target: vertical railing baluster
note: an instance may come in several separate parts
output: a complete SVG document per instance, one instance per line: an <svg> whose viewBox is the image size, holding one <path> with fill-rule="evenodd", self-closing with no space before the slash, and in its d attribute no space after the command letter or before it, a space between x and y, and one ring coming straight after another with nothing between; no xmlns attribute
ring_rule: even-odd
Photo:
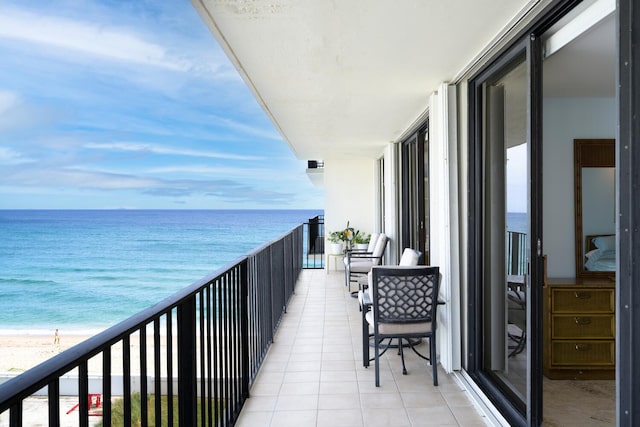
<svg viewBox="0 0 640 427"><path fill-rule="evenodd" d="M230 356L229 339L229 299L228 290L229 286L227 273L222 278L223 300L222 316L223 332L222 348L223 350L223 360L222 371L224 388L223 395L227 402L225 406L230 408L225 412L225 422L230 424L232 417L232 403L230 398L231 394L230 386L229 363Z"/></svg>
<svg viewBox="0 0 640 427"><path fill-rule="evenodd" d="M168 425L173 425L174 423L173 387L173 337L172 326L173 322L172 317L172 311L168 311L166 317L166 343L167 347L166 351L167 355L167 396L167 417Z"/></svg>
<svg viewBox="0 0 640 427"><path fill-rule="evenodd" d="M214 324L212 329L213 335L213 346L214 344L213 353L213 377L214 381L213 385L214 393L213 397L216 403L215 407L215 418L219 424L223 416L222 412L223 410L222 406L224 406L218 402L222 402L222 397L220 387L220 370L219 365L220 361L219 352L220 347L219 343L220 313L220 280L218 277L213 284L214 288L212 297L215 310L214 313Z"/></svg>
<svg viewBox="0 0 640 427"><path fill-rule="evenodd" d="M205 381L206 377L205 360L205 316L206 308L204 296L205 296L206 288L198 293L199 308L198 312L199 318L199 338L198 342L200 369L200 379L199 383L200 391L200 413L201 425L206 425L206 392Z"/></svg>
<svg viewBox="0 0 640 427"><path fill-rule="evenodd" d="M60 424L60 393L59 376L49 383L48 388L48 415L49 425L54 426Z"/></svg>
<svg viewBox="0 0 640 427"><path fill-rule="evenodd" d="M141 425L144 426L149 425L148 420L148 396L147 373L147 343L146 324L139 329L140 355L139 354L140 362L140 401L141 409L140 407Z"/></svg>
<svg viewBox="0 0 640 427"><path fill-rule="evenodd" d="M182 427L191 427L196 425L196 377L197 370L195 348L196 350L196 300L194 296L182 302L177 308L178 376L178 403L179 425Z"/></svg>
<svg viewBox="0 0 640 427"><path fill-rule="evenodd" d="M249 397L249 338L249 315L248 304L249 300L248 269L248 261L245 260L240 267L240 276L239 280L240 294L239 318L241 323L240 334L242 345L241 354L242 358L241 365L241 401Z"/></svg>
<svg viewBox="0 0 640 427"><path fill-rule="evenodd" d="M233 390L231 395L234 402L233 409L234 417L239 411L239 406L238 402L239 398L239 390L238 383L239 377L238 373L239 361L239 349L238 345L239 325L239 320L237 316L239 301L237 292L238 288L238 270L236 266L230 273L230 280L231 284L230 289L231 298L230 311L230 319L232 326L230 335L232 352L232 365L231 370L232 386Z"/></svg>
<svg viewBox="0 0 640 427"><path fill-rule="evenodd" d="M112 391L111 384L112 380L111 363L111 346L108 346L102 353L102 392L103 426L111 426L112 415L111 413L112 409L111 400Z"/></svg>
<svg viewBox="0 0 640 427"><path fill-rule="evenodd" d="M131 383L131 369L130 346L130 338L128 334L122 339L123 353L123 386L124 420L124 425L131 426L132 408Z"/></svg>
<svg viewBox="0 0 640 427"><path fill-rule="evenodd" d="M209 284L205 289L206 293L205 293L207 305L207 322L206 326L207 330L206 337L206 350L207 370L208 374L207 381L207 400L206 402L208 414L208 426L212 427L214 418L213 404L214 400L213 395L213 381L215 377L212 370L212 325L215 308L211 300L212 299L211 284Z"/></svg>
<svg viewBox="0 0 640 427"><path fill-rule="evenodd" d="M235 383L236 379L235 372L236 350L234 339L236 333L235 324L235 314L234 310L235 306L235 297L234 293L235 283L235 268L229 271L226 275L227 284L226 288L227 300L227 309L226 318L228 323L227 334L228 364L227 368L228 388L228 394L230 401L230 419L235 418L236 410L236 390Z"/></svg>
<svg viewBox="0 0 640 427"><path fill-rule="evenodd" d="M78 414L80 427L88 427L88 408L89 410L88 401L88 368L87 361L85 360L79 364L78 369L79 378L78 379L78 383L79 391L78 389L79 409Z"/></svg>
<svg viewBox="0 0 640 427"><path fill-rule="evenodd" d="M15 404L11 406L10 413L9 427L22 427L22 419L23 401L21 400Z"/></svg>
<svg viewBox="0 0 640 427"><path fill-rule="evenodd" d="M162 382L161 359L161 347L160 324L160 319L156 318L154 322L154 391L155 399L154 403L155 421L156 425L162 425L162 405L161 401L162 393Z"/></svg>

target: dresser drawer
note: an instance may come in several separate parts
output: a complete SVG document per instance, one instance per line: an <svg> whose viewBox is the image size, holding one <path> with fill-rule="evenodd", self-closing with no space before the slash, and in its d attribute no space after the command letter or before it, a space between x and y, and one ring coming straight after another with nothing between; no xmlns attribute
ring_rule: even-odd
<svg viewBox="0 0 640 427"><path fill-rule="evenodd" d="M571 289L553 289L551 296L551 309L553 313L581 313L590 312L613 313L615 305L614 289L589 289L587 288Z"/></svg>
<svg viewBox="0 0 640 427"><path fill-rule="evenodd" d="M551 365L557 367L574 367L577 365L584 367L611 367L615 366L615 341L552 341L551 346Z"/></svg>
<svg viewBox="0 0 640 427"><path fill-rule="evenodd" d="M553 315L551 324L552 326L552 339L582 339L586 338L599 339L615 339L615 318L613 314L606 315L588 314L581 315Z"/></svg>

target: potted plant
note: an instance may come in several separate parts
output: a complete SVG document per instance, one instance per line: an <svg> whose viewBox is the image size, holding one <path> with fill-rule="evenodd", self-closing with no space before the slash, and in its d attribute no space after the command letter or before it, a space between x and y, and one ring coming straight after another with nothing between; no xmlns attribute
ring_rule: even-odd
<svg viewBox="0 0 640 427"><path fill-rule="evenodd" d="M341 254L343 251L343 246L344 234L342 230L340 231L336 231L329 233L328 238L329 243L330 241L330 254Z"/></svg>
<svg viewBox="0 0 640 427"><path fill-rule="evenodd" d="M372 235L364 233L358 230L354 235L353 240L353 245L354 243L356 249L363 250L367 250L368 246L371 236Z"/></svg>
<svg viewBox="0 0 640 427"><path fill-rule="evenodd" d="M338 254L342 253L345 245L346 245L346 249L351 249L352 245L353 239L356 233L354 229L349 226L349 221L347 221L347 225L345 229L337 231L331 232L328 235L328 240L331 244L331 254Z"/></svg>

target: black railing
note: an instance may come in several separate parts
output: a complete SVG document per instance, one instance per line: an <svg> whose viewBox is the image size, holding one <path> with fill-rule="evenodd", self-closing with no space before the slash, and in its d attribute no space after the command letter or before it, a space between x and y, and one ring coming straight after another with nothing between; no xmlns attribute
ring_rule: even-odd
<svg viewBox="0 0 640 427"><path fill-rule="evenodd" d="M205 426L220 426L233 425L239 414L290 298L303 265L304 226L300 225L280 238L239 259L178 293L0 385L0 417L9 411L9 426L22 426L24 400L46 389L47 403L40 422L48 418L48 426L60 425L60 395L77 396L79 426L89 426L89 416L95 415L91 396L100 395L103 425L108 426L115 420L111 410L117 403L122 406L122 424L132 425L132 413L139 413L141 425L148 426L153 415L154 425ZM88 374L98 370L97 380ZM139 402L132 397L139 392Z"/></svg>
<svg viewBox="0 0 640 427"><path fill-rule="evenodd" d="M507 275L527 275L527 234L513 231L507 231L506 239L507 241Z"/></svg>
<svg viewBox="0 0 640 427"><path fill-rule="evenodd" d="M323 215L319 215L310 219L305 225L306 236L305 241L305 261L304 268L315 269L321 269L325 267L325 240L324 217Z"/></svg>

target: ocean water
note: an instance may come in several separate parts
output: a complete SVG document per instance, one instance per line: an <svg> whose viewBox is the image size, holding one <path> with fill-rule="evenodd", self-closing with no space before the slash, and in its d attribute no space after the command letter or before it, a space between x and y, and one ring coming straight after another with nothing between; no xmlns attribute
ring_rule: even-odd
<svg viewBox="0 0 640 427"><path fill-rule="evenodd" d="M517 212L507 212L507 231L514 231L523 233L527 233L528 225L528 218L527 213Z"/></svg>
<svg viewBox="0 0 640 427"><path fill-rule="evenodd" d="M117 323L150 306L241 256L279 236L322 212L315 210L0 210L0 333L49 333L58 327L62 332L95 333Z"/></svg>

